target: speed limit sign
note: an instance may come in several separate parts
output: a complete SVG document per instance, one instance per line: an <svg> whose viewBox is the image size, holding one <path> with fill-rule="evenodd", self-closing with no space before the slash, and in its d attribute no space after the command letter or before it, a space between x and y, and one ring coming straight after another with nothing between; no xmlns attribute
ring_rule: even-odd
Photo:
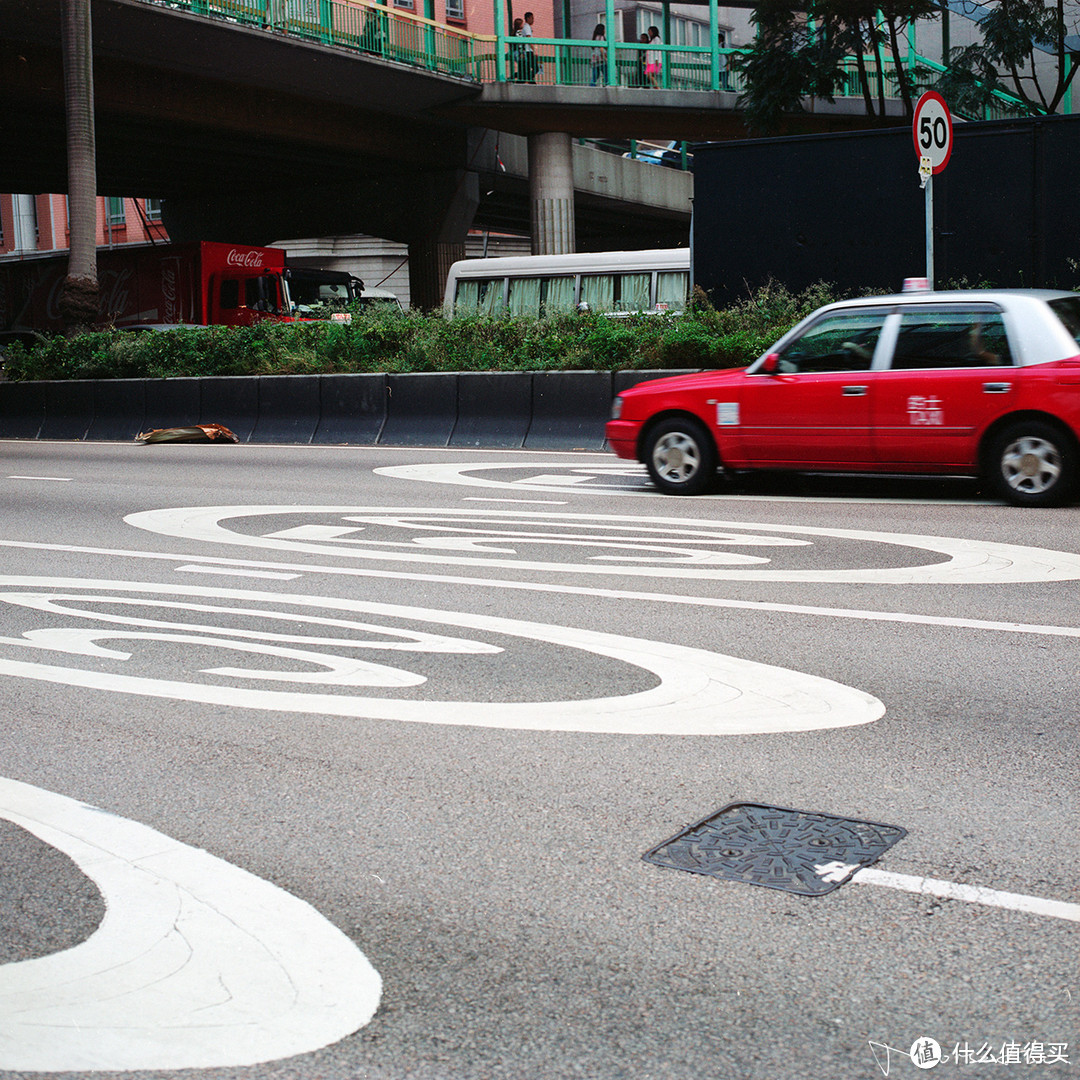
<svg viewBox="0 0 1080 1080"><path fill-rule="evenodd" d="M944 100L938 92L928 91L921 96L914 110L913 132L916 154L920 159L928 158L933 176L943 171L951 155L953 136L952 117Z"/></svg>

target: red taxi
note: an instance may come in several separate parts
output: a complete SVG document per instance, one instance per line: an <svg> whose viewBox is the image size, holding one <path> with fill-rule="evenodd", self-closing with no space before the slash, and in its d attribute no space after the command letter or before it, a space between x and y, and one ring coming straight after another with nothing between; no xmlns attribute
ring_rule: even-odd
<svg viewBox="0 0 1080 1080"><path fill-rule="evenodd" d="M1080 457L1080 294L1031 290L928 292L865 298L828 305L803 320L749 367L659 379L638 384L616 396L605 436L617 456L644 462L655 485L668 494L699 494L711 488L718 471L783 470L971 475L982 477L1002 499L1021 506L1060 505L1076 495Z"/></svg>

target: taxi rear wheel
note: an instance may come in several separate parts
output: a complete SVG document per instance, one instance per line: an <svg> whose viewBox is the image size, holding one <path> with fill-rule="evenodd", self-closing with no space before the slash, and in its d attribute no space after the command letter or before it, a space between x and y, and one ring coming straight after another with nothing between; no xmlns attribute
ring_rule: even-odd
<svg viewBox="0 0 1080 1080"><path fill-rule="evenodd" d="M655 485L664 493L678 495L696 495L706 491L715 483L718 460L715 446L708 432L700 422L690 417L677 417L660 422L647 433L643 456L649 473Z"/></svg>
<svg viewBox="0 0 1080 1080"><path fill-rule="evenodd" d="M1077 451L1075 443L1066 432L1052 424L1036 420L1016 422L1002 430L991 444L988 465L989 478L997 493L1007 501L1017 506L1058 506L1069 500L1076 488L1077 474Z"/></svg>

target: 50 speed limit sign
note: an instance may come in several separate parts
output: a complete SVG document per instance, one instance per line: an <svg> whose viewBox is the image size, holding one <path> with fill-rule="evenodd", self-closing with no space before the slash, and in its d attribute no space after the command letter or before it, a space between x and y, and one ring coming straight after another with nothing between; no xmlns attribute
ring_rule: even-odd
<svg viewBox="0 0 1080 1080"><path fill-rule="evenodd" d="M944 170L951 154L953 138L952 117L944 100L938 92L928 91L921 96L914 110L913 135L917 157L930 159L931 173L935 175Z"/></svg>

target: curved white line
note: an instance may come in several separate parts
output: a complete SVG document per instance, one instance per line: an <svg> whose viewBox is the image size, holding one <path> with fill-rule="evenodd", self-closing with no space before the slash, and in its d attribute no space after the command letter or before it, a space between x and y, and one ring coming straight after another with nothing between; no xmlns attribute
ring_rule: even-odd
<svg viewBox="0 0 1080 1080"><path fill-rule="evenodd" d="M609 458L607 462L599 462L592 467L559 461L517 462L422 463L410 465L377 467L373 473L398 479L447 485L568 495L597 495L636 498L670 499L651 484L644 465ZM877 505L926 502L920 498L879 498L864 496L822 495L796 495L715 493L696 497L702 501L832 503ZM510 481L467 475L475 471L515 470L529 474L518 480ZM595 478L600 476L601 482L582 485L583 477L565 479L557 473L546 476L535 475L542 469L569 471ZM934 505L994 505L990 500L966 499L934 500ZM604 481L610 477L623 477L641 481L641 487L636 489Z"/></svg>
<svg viewBox="0 0 1080 1080"><path fill-rule="evenodd" d="M391 515L416 518L461 520L461 509L259 505L179 508L135 513L124 518L128 524L159 534L214 543L295 552L301 551L353 559L514 569L518 571L552 571L562 573L742 581L901 584L978 584L1080 580L1080 554L993 542L909 534L757 523L604 515L492 510L478 511L478 517L509 522L563 521L623 525L631 522L654 533L658 525L699 531L705 528L837 539L915 548L941 560L921 566L827 570L751 569L716 566L601 565L596 563L554 563L502 558L471 558L438 554L430 550L412 552L382 548L351 548L237 533L221 522L254 516L295 515L348 518L370 513L384 519Z"/></svg>
<svg viewBox="0 0 1080 1080"><path fill-rule="evenodd" d="M138 823L17 781L0 778L0 814L68 855L99 888L107 908L101 926L83 943L52 955L0 966L0 1069L34 1071L172 1069L244 1066L314 1051L353 1034L373 1017L381 995L381 978L354 944L308 904L250 873Z"/></svg>
<svg viewBox="0 0 1080 1080"><path fill-rule="evenodd" d="M42 664L25 660L0 659L0 674L86 688L246 708L348 717L514 729L644 734L718 735L812 730L868 723L885 713L877 698L827 679L689 647L604 633L497 617L316 596L107 581L0 576L0 587L95 590L111 597L158 595L223 599L270 604L266 616L273 618L278 607L344 611L460 627L582 650L651 672L659 683L650 689L623 695L574 700L523 702L420 700L233 687ZM40 652L38 641L4 638L5 648ZM492 680L498 680L498 667L492 667Z"/></svg>

